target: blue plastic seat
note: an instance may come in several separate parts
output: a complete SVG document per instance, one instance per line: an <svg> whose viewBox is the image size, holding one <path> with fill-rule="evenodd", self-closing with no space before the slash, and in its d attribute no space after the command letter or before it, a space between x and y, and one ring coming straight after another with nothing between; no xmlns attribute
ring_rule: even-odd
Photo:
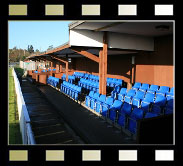
<svg viewBox="0 0 183 166"><path fill-rule="evenodd" d="M93 97L94 93L94 91L90 91L88 96L86 96L85 103L86 106L89 107L90 107L90 101Z"/></svg>
<svg viewBox="0 0 183 166"><path fill-rule="evenodd" d="M51 77L50 75L47 79L47 84L50 84L51 80L52 75Z"/></svg>
<svg viewBox="0 0 183 166"><path fill-rule="evenodd" d="M117 79L116 84L116 86L122 86L123 82L123 80L121 79Z"/></svg>
<svg viewBox="0 0 183 166"><path fill-rule="evenodd" d="M71 87L73 85L69 83L68 82L68 87L67 85L65 93L68 95Z"/></svg>
<svg viewBox="0 0 183 166"><path fill-rule="evenodd" d="M138 108L134 108L134 109L131 114L128 120L128 129L131 133L136 134L137 130L137 126L138 120L143 119L144 113L144 111L142 109Z"/></svg>
<svg viewBox="0 0 183 166"><path fill-rule="evenodd" d="M97 112L100 113L102 109L102 105L105 101L106 99L106 95L100 95L99 99L96 101L96 107L93 109Z"/></svg>
<svg viewBox="0 0 183 166"><path fill-rule="evenodd" d="M124 101L130 104L132 103L132 99L133 97L136 93L136 91L132 89L128 91L127 94L126 96L125 94L125 98Z"/></svg>
<svg viewBox="0 0 183 166"><path fill-rule="evenodd" d="M95 109L96 105L96 101L99 99L100 95L100 94L96 92L95 94L94 92L93 98L90 99L90 107L91 109Z"/></svg>
<svg viewBox="0 0 183 166"><path fill-rule="evenodd" d="M149 93L151 93L156 94L154 93L158 90L159 86L157 85L153 85L153 83L147 91Z"/></svg>
<svg viewBox="0 0 183 166"><path fill-rule="evenodd" d="M83 82L83 86L82 87L86 89L87 89L87 85L89 81L90 80L84 80Z"/></svg>
<svg viewBox="0 0 183 166"><path fill-rule="evenodd" d="M123 127L125 128L127 124L127 117L131 114L132 106L131 104L127 103L124 102L124 103L118 113L118 124Z"/></svg>
<svg viewBox="0 0 183 166"><path fill-rule="evenodd" d="M161 86L159 90L156 91L156 95L160 95L165 96L166 93L168 93L170 88L166 86Z"/></svg>
<svg viewBox="0 0 183 166"><path fill-rule="evenodd" d="M109 118L113 121L115 121L117 117L117 111L119 111L121 109L123 102L118 100L115 100L111 108L110 107Z"/></svg>
<svg viewBox="0 0 183 166"><path fill-rule="evenodd" d="M78 98L81 93L82 88L80 87L79 86L76 90L76 91L74 95L74 99L77 100L78 100Z"/></svg>
<svg viewBox="0 0 183 166"><path fill-rule="evenodd" d="M137 91L135 95L132 100L132 104L134 107L138 107L139 109L141 102L142 99L143 101L145 94L145 92L141 91Z"/></svg>
<svg viewBox="0 0 183 166"><path fill-rule="evenodd" d="M146 93L145 97L141 102L141 107L145 112L149 112L150 110L151 104L154 103L155 95L156 94L150 93Z"/></svg>
<svg viewBox="0 0 183 166"><path fill-rule="evenodd" d="M113 80L113 78L107 78L107 86L111 86L110 85Z"/></svg>
<svg viewBox="0 0 183 166"><path fill-rule="evenodd" d="M68 95L71 96L72 96L72 93L74 89L75 85L73 84L72 83L69 89Z"/></svg>
<svg viewBox="0 0 183 166"><path fill-rule="evenodd" d="M111 87L115 87L117 83L117 80L119 79L113 78L111 81L109 86Z"/></svg>
<svg viewBox="0 0 183 166"><path fill-rule="evenodd" d="M165 107L164 114L173 114L173 107L174 99L171 99L167 101L167 105Z"/></svg>
<svg viewBox="0 0 183 166"><path fill-rule="evenodd" d="M64 93L67 93L67 89L69 88L70 83L68 82L66 82L64 90Z"/></svg>
<svg viewBox="0 0 183 166"><path fill-rule="evenodd" d="M63 74L61 78L64 82L66 79L66 74Z"/></svg>
<svg viewBox="0 0 183 166"><path fill-rule="evenodd" d="M167 101L171 99L174 99L174 88L173 86L170 90L170 92L166 93L166 95Z"/></svg>
<svg viewBox="0 0 183 166"><path fill-rule="evenodd" d="M157 106L164 107L166 105L166 101L167 101L165 96L159 95L157 96L156 97L156 98L154 102L154 105L159 105Z"/></svg>
<svg viewBox="0 0 183 166"><path fill-rule="evenodd" d="M75 85L72 91L71 97L74 99L75 97L75 93L77 93L77 88L80 87L76 85L76 87Z"/></svg>
<svg viewBox="0 0 183 166"><path fill-rule="evenodd" d="M124 101L124 98L127 93L127 88L121 88L119 95L118 93L117 96L118 100Z"/></svg>
<svg viewBox="0 0 183 166"><path fill-rule="evenodd" d="M103 103L102 104L102 108L101 112L102 116L107 117L108 117L109 109L111 108L114 101L115 100L111 97L107 97L105 102Z"/></svg>
<svg viewBox="0 0 183 166"><path fill-rule="evenodd" d="M67 82L65 81L64 80L61 87L61 91L65 93L65 90L67 86Z"/></svg>
<svg viewBox="0 0 183 166"><path fill-rule="evenodd" d="M120 91L120 86L115 86L114 90L111 92L111 98L112 96L115 100L117 96L117 95Z"/></svg>
<svg viewBox="0 0 183 166"><path fill-rule="evenodd" d="M143 83L141 87L140 86L139 91L141 91L146 92L149 88L149 84Z"/></svg>
<svg viewBox="0 0 183 166"><path fill-rule="evenodd" d="M132 88L133 90L137 90L141 87L141 83L139 82L135 82L135 83Z"/></svg>
<svg viewBox="0 0 183 166"><path fill-rule="evenodd" d="M158 105L152 105L151 112L152 113L158 114L158 115L162 114L162 108Z"/></svg>

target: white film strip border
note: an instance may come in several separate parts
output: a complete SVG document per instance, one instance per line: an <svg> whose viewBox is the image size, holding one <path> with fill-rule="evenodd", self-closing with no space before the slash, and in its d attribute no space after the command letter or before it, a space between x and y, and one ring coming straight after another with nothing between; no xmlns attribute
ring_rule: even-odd
<svg viewBox="0 0 183 166"><path fill-rule="evenodd" d="M138 16L138 8L137 4L132 4L128 5L126 4L118 4L118 16ZM154 7L154 15L157 16L173 16L174 14L174 5L172 4L155 4ZM81 5L81 15L84 16L100 16L101 14L101 5L99 4L85 4ZM64 4L57 4L55 5L45 5L45 16L64 16ZM21 5L10 4L9 7L9 16L24 16L28 15L28 5L25 4Z"/></svg>
<svg viewBox="0 0 183 166"><path fill-rule="evenodd" d="M101 161L105 159L103 158L102 157L102 150L82 150L81 153L81 160L86 162L89 161ZM45 161L53 161L51 162L58 161L65 161L65 156L68 154L64 152L66 151L64 150L46 150L45 153ZM132 162L138 161L138 150L118 150L118 160L119 162L126 161L134 161ZM28 161L29 156L28 151L29 150L9 150L9 161L13 162L14 161ZM155 161L174 161L174 150L155 150L155 156L153 157ZM70 158L68 157L67 157L68 159Z"/></svg>

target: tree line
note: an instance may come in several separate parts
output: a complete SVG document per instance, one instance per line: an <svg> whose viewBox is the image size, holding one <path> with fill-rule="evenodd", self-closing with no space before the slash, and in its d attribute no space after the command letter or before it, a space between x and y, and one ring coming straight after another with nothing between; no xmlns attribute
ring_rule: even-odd
<svg viewBox="0 0 183 166"><path fill-rule="evenodd" d="M36 49L35 51L34 48L32 45L28 45L27 49L18 48L15 46L14 48L10 49L9 50L9 62L17 62L22 61L26 59L26 57L30 56L32 54L39 54L40 52L40 50ZM49 46L47 50L49 50L53 48L53 45Z"/></svg>

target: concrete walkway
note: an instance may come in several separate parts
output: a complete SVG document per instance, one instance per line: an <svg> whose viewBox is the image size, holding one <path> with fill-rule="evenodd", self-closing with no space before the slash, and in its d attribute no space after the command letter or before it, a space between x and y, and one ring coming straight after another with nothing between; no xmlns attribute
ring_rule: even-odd
<svg viewBox="0 0 183 166"><path fill-rule="evenodd" d="M113 127L108 123L104 120L103 120L96 115L80 105L60 92L53 88L49 86L37 86L40 90L45 96L49 101L49 102L53 104L59 113L63 118L69 125L85 142L85 143L94 144L135 144L134 140L132 140L132 138L128 136L124 133L117 129Z"/></svg>
<svg viewBox="0 0 183 166"><path fill-rule="evenodd" d="M36 144L76 144L80 143L80 142L71 131L70 132L62 118L59 116L55 109L48 101L39 91L38 89L27 80L23 78L21 89L22 87L22 92L27 108L31 120L31 124L32 128L35 138Z"/></svg>

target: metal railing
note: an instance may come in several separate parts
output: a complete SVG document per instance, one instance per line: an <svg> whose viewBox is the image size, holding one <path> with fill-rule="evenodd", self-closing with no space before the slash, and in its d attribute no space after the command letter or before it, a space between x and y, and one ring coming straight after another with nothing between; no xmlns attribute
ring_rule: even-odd
<svg viewBox="0 0 183 166"><path fill-rule="evenodd" d="M19 116L20 130L22 137L23 144L28 144L32 145L36 144L33 132L32 133L32 128L30 122L31 122L30 119L27 109L26 105L25 104L21 89L20 84L15 71L13 67L12 74L14 78L15 88L15 89L17 97L18 114Z"/></svg>

